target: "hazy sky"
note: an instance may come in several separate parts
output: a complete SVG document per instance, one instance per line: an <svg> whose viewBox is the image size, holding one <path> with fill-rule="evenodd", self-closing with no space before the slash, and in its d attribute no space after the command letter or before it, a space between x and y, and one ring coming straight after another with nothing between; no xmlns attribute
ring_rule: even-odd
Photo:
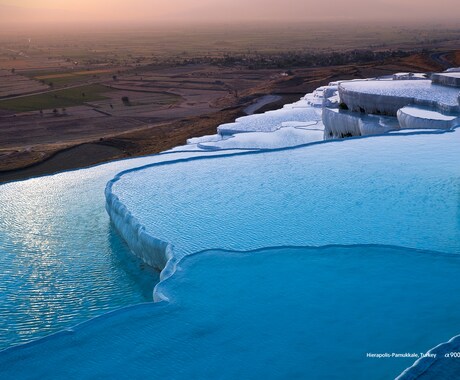
<svg viewBox="0 0 460 380"><path fill-rule="evenodd" d="M438 0L434 1L412 0L328 0L324 1L312 0L0 0L0 20L6 20L10 22L24 22L38 21L47 22L51 20L68 21L133 21L148 22L173 20L192 21L227 22L258 20L262 21L275 20L279 21L340 20L362 20L427 21L460 20L460 8L458 0Z"/></svg>

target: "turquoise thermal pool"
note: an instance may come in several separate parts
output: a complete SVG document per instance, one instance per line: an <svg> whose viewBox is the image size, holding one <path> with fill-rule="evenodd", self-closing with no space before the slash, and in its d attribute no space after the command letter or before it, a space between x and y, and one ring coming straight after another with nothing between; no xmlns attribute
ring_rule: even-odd
<svg viewBox="0 0 460 380"><path fill-rule="evenodd" d="M158 272L147 266L130 253L125 243L112 228L104 206L104 185L119 171L154 162L171 159L169 154L115 162L91 168L1 185L0 192L1 217L0 222L0 296L0 348L26 342L41 336L69 327L110 310L137 303L151 301L153 289L159 278ZM174 153L175 158L183 157L183 153Z"/></svg>
<svg viewBox="0 0 460 380"><path fill-rule="evenodd" d="M219 127L219 134L191 139L188 145L163 154L108 164L0 186L0 285L0 366L0 378L137 378L151 376L180 379L200 378L234 378L385 379L397 377L424 353L460 333L460 280L460 129L439 130L433 123L419 121L427 115L417 109L390 118L391 123L376 129L379 136L323 141L325 126L332 121L321 116L326 103L335 112L341 99L337 88L352 90L349 101L360 100L360 87L370 105L380 104L373 87L396 90L395 100L406 89L431 88L430 82L391 84L391 80L335 84L323 88L280 110L245 117ZM337 135L351 137L355 120L339 118ZM376 359L382 353L399 353L407 356ZM442 347L460 351L456 339ZM442 89L451 102L455 89ZM424 358L411 374L425 369ZM398 130L403 120L412 128ZM400 378L414 379L407 373Z"/></svg>
<svg viewBox="0 0 460 380"><path fill-rule="evenodd" d="M456 333L460 315L460 283L457 279L460 268L460 256L382 246L332 246L321 248L304 248L282 247L250 252L209 251L186 257L179 265L175 274L158 286L157 291L170 299L169 303L139 305L115 312L58 334L37 344L7 351L0 355L0 375L4 378L47 378L58 379L69 375L75 378L143 378L154 374L160 378L189 379L254 379L261 378L276 379L297 378L320 379L392 379L415 361L414 357L391 359L368 358L367 354L388 352L421 353Z"/></svg>

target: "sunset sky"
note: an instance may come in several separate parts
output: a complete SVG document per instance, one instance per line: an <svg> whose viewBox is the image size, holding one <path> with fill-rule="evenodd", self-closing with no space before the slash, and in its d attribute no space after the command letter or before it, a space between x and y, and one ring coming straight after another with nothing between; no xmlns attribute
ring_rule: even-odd
<svg viewBox="0 0 460 380"><path fill-rule="evenodd" d="M428 2L422 2L418 0L330 0L326 1L308 0L162 0L0 0L0 21L7 21L11 23L30 22L71 21L99 21L110 22L131 21L148 22L174 20L189 22L214 22L265 21L356 20L388 20L413 22L430 20L435 22L460 19L460 8L457 0L439 0Z"/></svg>

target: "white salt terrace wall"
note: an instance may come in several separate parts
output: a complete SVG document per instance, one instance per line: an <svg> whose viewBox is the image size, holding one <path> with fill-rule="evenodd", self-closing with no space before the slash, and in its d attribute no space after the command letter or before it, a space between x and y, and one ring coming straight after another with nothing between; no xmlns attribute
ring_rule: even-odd
<svg viewBox="0 0 460 380"><path fill-rule="evenodd" d="M378 113L389 115L396 115L398 110L403 107L413 103L414 99L410 97L405 97L403 96L396 98L392 96L368 94L345 88L342 84L339 88L339 94L341 102L345 104L351 110L355 112Z"/></svg>
<svg viewBox="0 0 460 380"><path fill-rule="evenodd" d="M113 184L119 179L119 174L113 180L109 181L105 189L106 203L106 209L114 226L117 231L128 244L131 251L149 265L160 270L164 268L168 260L172 258L172 248L170 244L154 237L146 232L144 226L140 224L138 220L133 216L122 202L120 202L117 196L113 194L112 189Z"/></svg>
<svg viewBox="0 0 460 380"><path fill-rule="evenodd" d="M254 132L240 133L225 139L218 141L211 141L196 144L198 148L209 151L223 149L237 149L241 150L245 149L249 150L268 149L275 149L295 146L322 141L324 140L324 128L321 122L313 122L308 126L295 127L285 126L273 132L268 133L264 132Z"/></svg>
<svg viewBox="0 0 460 380"><path fill-rule="evenodd" d="M361 114L338 109L324 108L322 116L325 128L324 133L324 139L331 139L355 136L377 135L399 128L397 120L393 118Z"/></svg>
<svg viewBox="0 0 460 380"><path fill-rule="evenodd" d="M402 129L450 129L460 125L460 117L455 116L445 115L435 111L414 107L405 107L397 111L397 115L399 123Z"/></svg>
<svg viewBox="0 0 460 380"><path fill-rule="evenodd" d="M427 78L426 74L418 73L395 73L397 74L393 74L392 79L395 80L426 80Z"/></svg>
<svg viewBox="0 0 460 380"><path fill-rule="evenodd" d="M392 116L396 116L398 110L409 105L416 105L428 107L442 112L453 113L460 113L459 94L456 88L446 87L431 84L430 80L416 80L380 81L343 82L339 86L339 94L341 102L346 104L351 111L372 114L380 114Z"/></svg>
<svg viewBox="0 0 460 380"><path fill-rule="evenodd" d="M431 79L434 84L439 84L441 85L455 87L460 88L460 72L449 72L445 73L438 73L432 74Z"/></svg>
<svg viewBox="0 0 460 380"><path fill-rule="evenodd" d="M172 269L175 264L175 259L173 251L173 245L168 242L157 238L147 232L144 226L139 221L118 198L113 191L113 187L123 175L133 171L139 172L142 168L169 163L185 161L193 158L206 157L217 155L229 155L237 153L233 150L224 150L215 152L189 151L169 153L167 152L157 155L159 161L142 166L120 172L111 180L107 184L105 189L106 209L116 230L126 243L131 251L138 257L147 264L162 271L161 278L168 276L171 272L166 269L168 262Z"/></svg>
<svg viewBox="0 0 460 380"><path fill-rule="evenodd" d="M259 114L241 117L237 119L234 123L228 123L220 125L217 129L220 136L230 136L238 133L251 132L272 132L280 128L283 122L290 121L304 122L321 121L320 112L311 107L303 108L305 107L293 108L285 108L274 111L269 111L263 114Z"/></svg>

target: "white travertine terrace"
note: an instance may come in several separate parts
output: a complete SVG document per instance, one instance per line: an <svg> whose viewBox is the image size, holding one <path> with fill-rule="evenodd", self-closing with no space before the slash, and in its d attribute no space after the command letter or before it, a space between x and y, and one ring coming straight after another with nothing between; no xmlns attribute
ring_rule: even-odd
<svg viewBox="0 0 460 380"><path fill-rule="evenodd" d="M332 139L356 136L376 135L384 133L398 128L398 124L395 118L373 115L369 115L351 112L346 110L341 110L337 108L323 108L323 124L325 125L324 136L325 139Z"/></svg>
<svg viewBox="0 0 460 380"><path fill-rule="evenodd" d="M460 88L460 72L451 71L451 72L438 73L432 74L431 79L433 83L448 86L459 88Z"/></svg>
<svg viewBox="0 0 460 380"><path fill-rule="evenodd" d="M350 82L344 82L339 85L339 93L341 101L347 105L350 110L357 112L395 116L398 110L404 106L413 105L423 106L435 109L442 112L460 112L460 107L458 99L459 91L458 89L433 83L429 80L406 80L388 81L372 80L374 81Z"/></svg>
<svg viewBox="0 0 460 380"><path fill-rule="evenodd" d="M329 93L330 99L324 97L322 118L325 129L325 139L367 135L384 133L401 129L428 130L440 129L445 130L452 129L460 124L460 71L451 68L448 72L431 74L431 80L427 80L427 74L405 73L397 73L390 78L386 77L369 80L337 82L332 84L338 86L338 94Z"/></svg>
<svg viewBox="0 0 460 380"><path fill-rule="evenodd" d="M412 106L408 106L400 109L397 115L399 123L402 129L449 129L454 127L460 123L460 117L455 115L446 115L436 111Z"/></svg>
<svg viewBox="0 0 460 380"><path fill-rule="evenodd" d="M399 73L393 74L392 79L395 80L422 80L427 79L427 75L422 73L415 73L409 72L411 73Z"/></svg>

